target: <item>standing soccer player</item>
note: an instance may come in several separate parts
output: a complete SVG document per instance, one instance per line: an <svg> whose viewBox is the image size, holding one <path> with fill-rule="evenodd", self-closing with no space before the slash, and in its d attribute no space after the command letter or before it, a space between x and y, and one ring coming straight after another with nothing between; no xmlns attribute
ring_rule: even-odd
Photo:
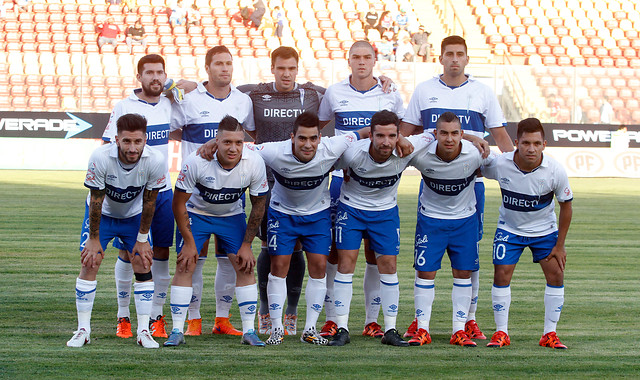
<svg viewBox="0 0 640 380"><path fill-rule="evenodd" d="M153 252L148 240L148 236L155 209L155 203L158 191L166 186L166 173L163 155L154 149L145 149L147 123L143 116L128 113L117 120L116 144L104 145L95 150L89 161L85 184L90 190L87 200L80 244L82 268L76 282L76 303L78 318L78 329L67 343L68 347L81 347L90 342L90 322L97 284L96 277L108 243L114 238L121 239L128 254L127 260L131 262L136 280L134 287L134 291L138 325L137 330L137 343L146 348L159 348L149 332L149 324L154 288L151 271Z"/></svg>
<svg viewBox="0 0 640 380"><path fill-rule="evenodd" d="M573 196L565 170L557 161L542 153L546 145L544 130L539 120L535 118L529 118L518 123L516 144L516 151L502 154L489 164L483 167L482 172L487 178L496 179L499 183L502 196L502 203L499 210L498 227L495 234L493 246L494 280L492 290L492 300L496 328L488 347L502 347L511 344L508 332L508 319L511 300L510 282L517 263L525 247L530 247L534 262L540 263L547 283L544 295L545 318L543 335L539 343L540 346L562 349L568 348L557 338L556 328L564 302L564 286L563 281L566 259L565 241L572 218L572 202ZM554 194L560 204L559 222L556 222Z"/></svg>
<svg viewBox="0 0 640 380"><path fill-rule="evenodd" d="M216 137L219 122L227 115L234 116L242 125L253 118L251 99L231 85L233 69L232 55L226 46L217 46L208 50L205 59L205 67L209 80L198 84L196 89L186 94L181 104L174 103L171 126L171 130L182 129L182 140L181 147L183 160L208 140ZM234 328L229 321L229 312L232 303L236 280L234 268L226 255L216 255L217 263L215 281L216 311L216 319L212 332L218 334L242 335L242 332ZM202 270L207 254L208 243L204 245L193 276L193 294L189 311L188 327L186 335L200 335L202 323L200 308L203 287Z"/></svg>
<svg viewBox="0 0 640 380"><path fill-rule="evenodd" d="M115 142L117 120L124 114L134 113L144 116L147 121L147 141L148 149L157 149L164 157L164 168L166 173L167 183L171 184L168 163L168 145L171 116L171 102L162 95L163 87L167 78L164 59L155 53L143 57L138 61L136 77L142 87L134 90L129 97L118 102L112 112L102 138L107 142ZM170 280L168 261L169 255L169 247L173 246L174 219L171 207L173 193L170 185L161 189L156 200L156 208L151 226L151 234L153 238L153 261L152 270L154 285L154 295L151 313L150 329L154 337L167 337L163 310ZM116 335L122 338L128 338L132 336L129 310L133 271L127 252L119 239L115 239L113 245L120 250L115 266L115 276L118 306L118 318Z"/></svg>
<svg viewBox="0 0 640 380"><path fill-rule="evenodd" d="M192 280L201 247L214 233L217 238L220 254L227 255L236 275L235 291L241 315L243 332L241 343L256 346L265 346L254 332L255 316L257 304L257 288L253 271L255 259L251 250L251 244L256 234L264 212L266 196L268 190L264 161L255 153L244 148L244 130L235 118L226 115L219 123L218 150L213 160L209 161L193 153L185 160L180 174L177 180L173 206L176 221L182 239L178 240L178 257L171 292L171 304L173 328L165 346L176 346L185 343L183 329L192 293ZM252 208L248 222L246 222L241 198L248 187Z"/></svg>
<svg viewBox="0 0 640 380"><path fill-rule="evenodd" d="M513 151L512 141L505 129L506 122L496 96L490 88L463 71L469 62L466 43L463 38L455 35L447 37L442 40L439 60L443 67L443 74L421 83L416 88L410 100L400 131L405 136L425 130L435 130L436 121L443 112L450 111L457 115L467 136L473 135L483 139L485 131L489 132L502 152ZM473 339L486 339L475 321L479 283L479 271L472 271L472 300L465 329ZM482 239L484 210L484 184L481 177L475 182L476 201L476 214L478 221L478 242ZM414 320L404 337L410 337L415 331L417 320Z"/></svg>
<svg viewBox="0 0 640 380"><path fill-rule="evenodd" d="M431 134L423 134L409 138L415 149L413 154L400 158L393 152L399 137L398 128L399 120L397 115L390 111L384 110L374 114L371 118L371 139L358 141L350 150L346 151L336 165L337 169L346 169L351 180L343 182L338 205L335 226L335 240L338 253L338 268L334 281L334 300L338 330L329 345L342 346L350 342L348 323L352 292L352 281L361 241L365 236L369 237L371 247L377 258L377 265L380 275L380 298L384 317L385 331L381 343L397 346L408 346L408 342L402 340L396 329L399 295L399 283L396 268L396 257L399 253L400 235L400 225L397 204L397 189L402 173L407 166L412 156L422 151L433 138Z"/></svg>
<svg viewBox="0 0 640 380"><path fill-rule="evenodd" d="M373 76L373 69L376 59L374 49L368 41L356 41L350 48L348 61L352 74L342 82L330 86L327 90L320 106L319 115L321 127L325 126L330 120L335 120L335 131L336 135L344 134L370 125L372 115L381 110L387 110L396 114L401 119L404 114L404 108L401 96L398 92L385 93L380 79ZM367 263L364 278L364 290L366 314L364 336L380 337L384 334L377 320L380 308L380 276L375 256L365 240L365 257ZM335 310L334 305L333 282L337 269L338 258L336 252L331 253L327 267L327 296L325 302L326 322L321 331L322 336L332 336L337 330ZM341 171L333 171L330 188L333 208L333 216L335 216L343 175Z"/></svg>
<svg viewBox="0 0 640 380"><path fill-rule="evenodd" d="M422 345L430 343L429 325L435 293L434 283L437 271L441 268L441 262L446 250L450 259L453 276L453 287L451 295L453 306L453 331L450 344L472 347L477 346L465 331L465 325L471 302L471 272L478 269L479 261L477 239L476 199L473 186L479 169L483 162L482 156L471 142L462 140L464 134L459 118L453 112L443 112L436 121L436 142L432 144L422 153L414 156L410 164L421 172L424 183L420 197L415 237L414 266L416 273L414 290L415 313L417 320L417 330L409 341L410 345Z"/></svg>

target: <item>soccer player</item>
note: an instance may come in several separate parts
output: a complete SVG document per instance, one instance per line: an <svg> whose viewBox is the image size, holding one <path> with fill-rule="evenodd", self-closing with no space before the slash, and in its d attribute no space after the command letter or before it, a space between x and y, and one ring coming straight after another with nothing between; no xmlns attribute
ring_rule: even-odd
<svg viewBox="0 0 640 380"><path fill-rule="evenodd" d="M506 122L496 96L490 88L463 71L469 62L466 43L463 38L455 35L447 37L442 40L439 60L443 67L443 74L421 83L415 88L399 131L406 136L426 130L434 130L437 119L443 112L450 111L459 117L466 136L472 135L483 138L485 131L489 132L502 152L513 151L512 141L505 129ZM486 339L475 321L479 283L479 271L472 271L472 301L465 329L473 339ZM478 226L478 242L482 239L484 210L484 185L482 178L478 178L475 185ZM417 320L414 320L404 337L410 337L415 331Z"/></svg>
<svg viewBox="0 0 640 380"><path fill-rule="evenodd" d="M155 209L155 203L158 191L166 185L166 169L163 155L154 149L145 149L147 123L143 116L128 113L117 120L117 132L115 144L104 145L95 150L90 159L84 185L90 189L85 210L85 216L82 228L80 249L82 266L76 282L76 303L78 318L78 329L67 343L68 347L81 347L90 342L91 327L90 322L97 284L96 276L108 243L114 238L120 238L128 252L127 260L131 262L136 280L134 287L135 302L137 314L137 343L145 348L159 348L158 343L154 341L149 331L149 323L154 287L151 271L153 252L148 240L148 236Z"/></svg>
<svg viewBox="0 0 640 380"><path fill-rule="evenodd" d="M143 56L138 62L136 77L142 87L134 90L129 97L118 102L114 108L102 137L105 142L115 142L117 120L124 114L134 113L144 116L147 121L147 141L148 149L157 149L163 156L167 183L171 184L168 163L168 145L171 116L171 102L161 94L166 80L165 61L161 56L154 54ZM154 337L167 337L163 309L165 302L170 279L168 262L169 248L173 245L174 219L171 207L173 193L170 185L161 189L156 200L156 208L151 226L151 234L153 238L153 261L152 270L154 285L154 294L151 313L150 330ZM115 266L115 277L118 305L118 318L116 335L122 338L128 338L132 336L129 310L133 271L126 249L119 239L115 239L113 245L120 250Z"/></svg>
<svg viewBox="0 0 640 380"><path fill-rule="evenodd" d="M198 84L196 90L186 94L182 103L174 103L171 126L171 131L182 129L182 140L181 147L183 160L205 142L216 137L218 125L224 116L229 115L235 117L242 125L253 118L251 99L231 85L233 69L232 55L225 46L217 46L208 50L205 59L205 67L209 80ZM214 288L216 299L216 318L212 333L219 334L242 335L242 332L234 328L229 321L229 312L233 299L234 289L236 281L234 268L226 255L216 255L217 264ZM202 323L200 308L203 287L202 270L207 254L208 243L204 245L193 276L193 294L189 311L188 327L186 335L200 335Z"/></svg>
<svg viewBox="0 0 640 380"><path fill-rule="evenodd" d="M338 266L334 281L334 300L338 330L329 345L342 346L350 342L348 327L349 312L352 295L352 281L360 245L363 238L368 236L370 240L370 247L374 251L379 272L380 297L384 318L385 330L381 343L397 346L408 346L408 342L402 340L396 329L399 295L399 283L396 268L396 257L399 252L400 235L397 202L397 189L399 180L411 157L421 151L434 139L430 132L409 138L415 149L413 154L400 158L393 151L399 137L398 129L399 119L395 113L387 110L382 110L371 116L371 140L360 140L354 147L345 152L336 165L336 169L346 169L351 180L343 182L338 205L335 226L335 240L338 253Z"/></svg>
<svg viewBox="0 0 640 380"><path fill-rule="evenodd" d="M534 261L540 263L547 283L544 295L545 318L543 335L539 343L540 346L562 349L568 348L557 338L556 328L564 302L564 286L563 281L566 259L565 241L572 218L572 202L573 196L565 170L557 161L543 153L546 143L544 130L539 120L535 118L528 118L518 123L516 144L516 151L503 154L481 169L484 176L499 181L502 197L502 203L499 210L498 227L495 234L493 246L494 280L492 290L492 300L496 328L488 347L502 347L511 344L508 332L508 319L511 300L510 282L517 263L525 247L530 247ZM554 194L560 205L559 222L556 222Z"/></svg>
<svg viewBox="0 0 640 380"><path fill-rule="evenodd" d="M472 347L477 346L465 331L465 325L471 302L471 272L478 269L479 261L477 239L478 221L476 214L474 185L478 170L483 163L482 154L468 141L462 140L464 134L458 115L447 111L440 115L436 123L436 142L432 144L423 152L413 157L410 164L421 172L424 183L420 197L415 237L414 266L416 273L414 289L415 314L417 318L417 330L409 341L409 345L421 345L430 343L429 325L435 292L434 285L436 273L441 267L441 262L446 250L450 258L453 276L453 287L451 295L453 306L452 320L454 328L450 344Z"/></svg>
<svg viewBox="0 0 640 380"><path fill-rule="evenodd" d="M236 275L235 291L240 311L243 332L241 343L256 346L265 346L254 332L257 290L254 274L255 259L251 250L251 244L256 234L264 212L266 196L268 189L264 161L255 153L244 148L244 131L238 120L231 116L225 116L218 125L218 149L213 160L209 161L193 153L184 161L181 172L177 180L173 208L181 239L177 239L179 252L171 292L171 304L173 328L165 346L177 346L185 342L183 328L192 293L192 279L203 244L215 233L220 253L227 255ZM246 223L241 197L248 187L252 208L249 218Z"/></svg>
<svg viewBox="0 0 640 380"><path fill-rule="evenodd" d="M356 41L350 48L348 62L352 73L348 78L328 88L322 101L319 112L320 124L323 128L331 120L335 120L335 134L339 135L365 127L369 126L372 115L381 110L387 110L393 112L401 119L405 112L401 96L398 92L393 91L388 93L384 91L381 81L372 75L376 59L374 49L368 41ZM365 240L365 257L367 263L364 278L364 289L366 313L365 326L363 333L364 336L380 337L384 334L377 320L380 308L380 278L375 256ZM331 253L327 267L327 296L325 302L326 322L321 331L322 336L331 336L336 333L337 329L334 305L333 282L337 269L338 258L336 252ZM334 219L342 181L342 171L333 171L330 188L332 200Z"/></svg>

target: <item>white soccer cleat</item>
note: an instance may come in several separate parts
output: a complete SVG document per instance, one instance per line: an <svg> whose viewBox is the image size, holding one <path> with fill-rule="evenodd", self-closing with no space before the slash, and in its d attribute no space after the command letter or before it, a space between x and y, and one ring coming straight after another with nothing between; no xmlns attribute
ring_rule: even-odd
<svg viewBox="0 0 640 380"><path fill-rule="evenodd" d="M65 344L69 347L81 347L85 345L90 343L90 334L83 328L82 328L77 331L75 331L73 337Z"/></svg>
<svg viewBox="0 0 640 380"><path fill-rule="evenodd" d="M142 332L138 333L137 338L137 343L145 348L149 348L151 349L155 348L159 348L159 343L156 342L151 335L148 330L143 330Z"/></svg>

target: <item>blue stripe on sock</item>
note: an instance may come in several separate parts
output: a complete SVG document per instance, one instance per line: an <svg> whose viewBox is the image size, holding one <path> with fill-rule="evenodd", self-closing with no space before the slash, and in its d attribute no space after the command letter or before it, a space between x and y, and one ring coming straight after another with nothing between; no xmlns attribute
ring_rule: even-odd
<svg viewBox="0 0 640 380"><path fill-rule="evenodd" d="M352 284L352 281L347 282L343 281L335 280L334 278L334 282L336 283L347 284Z"/></svg>
<svg viewBox="0 0 640 380"><path fill-rule="evenodd" d="M152 290L145 290L143 291L134 291L134 294L141 294L154 293L154 291Z"/></svg>
<svg viewBox="0 0 640 380"><path fill-rule="evenodd" d="M470 287L473 285L469 283L470 284L460 284L454 283L453 286L462 287Z"/></svg>
<svg viewBox="0 0 640 380"><path fill-rule="evenodd" d="M238 304L239 307L245 306L246 305L257 304L257 301L246 301L248 302L243 302Z"/></svg>
<svg viewBox="0 0 640 380"><path fill-rule="evenodd" d="M391 283L386 282L382 281L381 282L380 280L381 284L388 286L394 286L399 285L399 282Z"/></svg>
<svg viewBox="0 0 640 380"><path fill-rule="evenodd" d="M493 287L498 288L506 288L510 287L510 284L503 286L499 286L495 284L493 284Z"/></svg>
<svg viewBox="0 0 640 380"><path fill-rule="evenodd" d="M414 285L419 288L426 289L431 289L435 287L435 285L434 284L430 285L422 285L415 283Z"/></svg>
<svg viewBox="0 0 640 380"><path fill-rule="evenodd" d="M91 293L96 291L96 288L93 289L88 291L78 290L80 289L76 288L76 291L79 292L86 294Z"/></svg>
<svg viewBox="0 0 640 380"><path fill-rule="evenodd" d="M170 303L170 306L173 307L187 307L190 305L188 304L176 304Z"/></svg>
<svg viewBox="0 0 640 380"><path fill-rule="evenodd" d="M558 286L554 286L547 284L545 285L551 288L561 289L564 288L564 285Z"/></svg>
<svg viewBox="0 0 640 380"><path fill-rule="evenodd" d="M119 260L125 263L130 264L130 261L125 260L118 256L118 260Z"/></svg>

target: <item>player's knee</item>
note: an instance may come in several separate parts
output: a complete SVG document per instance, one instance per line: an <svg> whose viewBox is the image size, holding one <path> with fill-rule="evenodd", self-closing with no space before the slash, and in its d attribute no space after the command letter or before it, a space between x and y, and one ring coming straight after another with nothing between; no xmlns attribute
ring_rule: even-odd
<svg viewBox="0 0 640 380"><path fill-rule="evenodd" d="M134 275L137 283L138 282L144 282L152 280L152 275L151 271L145 272L138 272L134 270Z"/></svg>

